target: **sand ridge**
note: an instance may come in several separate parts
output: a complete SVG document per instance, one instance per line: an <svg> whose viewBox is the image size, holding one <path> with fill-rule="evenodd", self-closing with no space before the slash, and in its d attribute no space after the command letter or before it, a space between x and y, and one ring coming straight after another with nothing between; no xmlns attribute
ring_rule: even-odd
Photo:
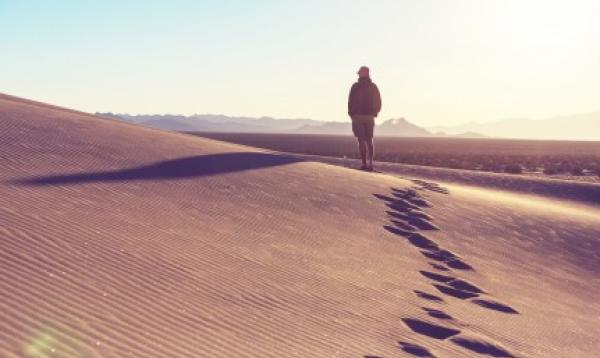
<svg viewBox="0 0 600 358"><path fill-rule="evenodd" d="M468 357L472 356L561 357L594 357L600 348L597 318L600 314L598 270L600 223L586 215L554 215L539 208L482 200L476 195L427 182L402 179L389 175L371 174L261 150L126 124L60 108L0 95L0 299L0 357L398 357L405 356Z"/></svg>
<svg viewBox="0 0 600 358"><path fill-rule="evenodd" d="M560 198L560 205L566 201L598 207L600 203L600 184L592 182L582 182L552 178L547 178L524 175L484 172L479 171L431 167L399 163L379 162L376 169L381 172L407 178L417 178L437 182L442 182L449 185L456 184L462 187L484 189L491 189L495 193L499 191L504 192L528 195L537 195L537 200L551 199L555 202ZM302 154L294 154L299 158L352 168L359 166L361 161L354 159L340 158Z"/></svg>

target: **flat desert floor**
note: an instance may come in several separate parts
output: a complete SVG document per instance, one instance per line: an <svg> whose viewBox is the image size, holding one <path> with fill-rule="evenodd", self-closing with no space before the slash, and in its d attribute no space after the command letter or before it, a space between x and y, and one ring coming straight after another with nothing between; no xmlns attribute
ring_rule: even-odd
<svg viewBox="0 0 600 358"><path fill-rule="evenodd" d="M364 172L267 151L142 127L0 94L0 357L299 357L596 357L600 356L600 213L598 206L555 199Z"/></svg>

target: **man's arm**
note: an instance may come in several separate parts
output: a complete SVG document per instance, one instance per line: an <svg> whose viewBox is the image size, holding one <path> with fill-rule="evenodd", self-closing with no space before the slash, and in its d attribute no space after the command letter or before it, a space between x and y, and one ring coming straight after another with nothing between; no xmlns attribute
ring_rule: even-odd
<svg viewBox="0 0 600 358"><path fill-rule="evenodd" d="M351 116L354 114L353 111L353 99L356 87L356 84L353 84L350 91L348 98L348 115Z"/></svg>
<svg viewBox="0 0 600 358"><path fill-rule="evenodd" d="M378 90L378 88L374 83L373 85L374 89L373 94L373 101L375 113L375 115L376 117L381 110L382 104L379 88Z"/></svg>

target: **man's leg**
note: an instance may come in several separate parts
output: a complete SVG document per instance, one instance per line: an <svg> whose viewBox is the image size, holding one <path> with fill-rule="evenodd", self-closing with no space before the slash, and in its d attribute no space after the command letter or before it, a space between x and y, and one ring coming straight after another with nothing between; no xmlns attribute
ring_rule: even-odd
<svg viewBox="0 0 600 358"><path fill-rule="evenodd" d="M365 143L368 150L368 168L373 169L374 148L373 138L371 137L366 140Z"/></svg>
<svg viewBox="0 0 600 358"><path fill-rule="evenodd" d="M363 167L367 167L367 145L366 141L362 138L358 138L359 150L361 157L363 165Z"/></svg>
<svg viewBox="0 0 600 358"><path fill-rule="evenodd" d="M373 139L374 133L375 121L374 123L374 118L373 116L370 120L365 123L365 132L366 138L365 138L367 149L368 147L368 166L369 170L373 170L374 147Z"/></svg>

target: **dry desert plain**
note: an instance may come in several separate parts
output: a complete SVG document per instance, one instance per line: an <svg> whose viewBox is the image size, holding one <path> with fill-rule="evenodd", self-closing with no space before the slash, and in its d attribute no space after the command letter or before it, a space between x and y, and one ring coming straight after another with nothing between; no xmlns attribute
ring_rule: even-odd
<svg viewBox="0 0 600 358"><path fill-rule="evenodd" d="M380 162L419 166L424 170L430 168L449 168L455 170L468 170L475 173L503 173L524 176L534 179L555 179L581 182L600 183L600 141L534 140L491 138L419 137L380 136L376 129L375 134L376 159ZM185 132L193 135L282 152L339 158L360 159L355 139L351 134L343 135L276 133L195 132ZM346 125L350 131L348 119Z"/></svg>
<svg viewBox="0 0 600 358"><path fill-rule="evenodd" d="M414 357L600 357L600 208L592 202L582 202L410 178L364 172L284 154L138 126L0 94L0 357Z"/></svg>

